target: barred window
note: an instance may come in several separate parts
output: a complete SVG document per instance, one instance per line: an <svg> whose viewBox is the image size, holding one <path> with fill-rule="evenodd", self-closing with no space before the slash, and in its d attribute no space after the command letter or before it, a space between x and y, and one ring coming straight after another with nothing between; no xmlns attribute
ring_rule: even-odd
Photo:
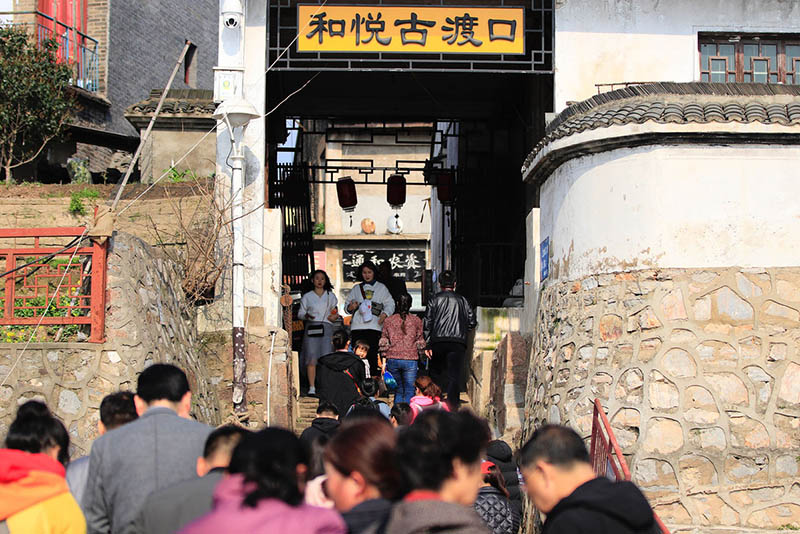
<svg viewBox="0 0 800 534"><path fill-rule="evenodd" d="M771 83L800 84L800 36L793 35L785 37L774 35L701 35L699 37L700 65L700 81L720 83L732 82L751 83Z"/></svg>

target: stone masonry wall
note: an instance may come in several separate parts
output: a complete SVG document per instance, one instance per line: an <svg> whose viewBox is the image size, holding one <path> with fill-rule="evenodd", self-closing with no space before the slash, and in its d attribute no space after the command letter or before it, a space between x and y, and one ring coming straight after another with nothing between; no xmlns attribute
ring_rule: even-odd
<svg viewBox="0 0 800 534"><path fill-rule="evenodd" d="M554 284L543 290L535 331L526 398L525 436L544 421L571 425L588 439L591 429L593 399L600 398L631 468L634 481L644 490L660 517L669 525L730 526L731 532L749 528L794 529L800 526L800 459L797 452L800 434L800 268L765 269L728 269L720 270L654 270L594 276L577 281Z"/></svg>
<svg viewBox="0 0 800 534"><path fill-rule="evenodd" d="M254 429L262 427L269 421L270 426L280 426L293 429L298 414L295 401L298 393L295 389L292 362L289 356L287 332L283 329L249 326L246 330L246 379L247 389L245 399L248 410L248 419L239 421ZM233 377L232 358L231 330L201 333L201 344L209 378L216 392L222 420L234 422L232 395L233 391L232 381ZM267 409L267 400L269 396L269 416ZM273 355L270 361L270 349Z"/></svg>
<svg viewBox="0 0 800 534"><path fill-rule="evenodd" d="M87 454L96 435L99 403L106 394L122 389L135 390L137 376L146 365L155 362L171 362L187 371L193 395L193 414L197 419L213 424L220 422L216 392L210 384L205 364L199 357L193 314L185 308L185 299L180 286L180 275L175 265L156 256L153 250L141 240L128 234L116 233L110 244L108 259L106 342L101 344L83 343L32 343L23 351L23 344L0 344L0 379L8 377L0 388L0 435L4 437L19 405L32 398L44 400L65 424L71 435L73 456Z"/></svg>

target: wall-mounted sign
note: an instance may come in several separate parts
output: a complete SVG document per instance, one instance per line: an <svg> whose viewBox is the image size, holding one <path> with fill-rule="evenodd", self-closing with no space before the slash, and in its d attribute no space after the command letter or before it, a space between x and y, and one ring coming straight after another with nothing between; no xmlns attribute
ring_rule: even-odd
<svg viewBox="0 0 800 534"><path fill-rule="evenodd" d="M371 261L377 265L385 261L389 262L393 275L408 282L421 282L425 266L425 250L342 250L343 276L345 281L357 282L357 269L365 261Z"/></svg>
<svg viewBox="0 0 800 534"><path fill-rule="evenodd" d="M541 243L540 248L541 270L541 281L544 281L549 275L550 242L548 237Z"/></svg>
<svg viewBox="0 0 800 534"><path fill-rule="evenodd" d="M387 52L422 53L525 54L524 8L449 7L337 5L298 5L298 29L297 51L302 52L347 52L370 53Z"/></svg>

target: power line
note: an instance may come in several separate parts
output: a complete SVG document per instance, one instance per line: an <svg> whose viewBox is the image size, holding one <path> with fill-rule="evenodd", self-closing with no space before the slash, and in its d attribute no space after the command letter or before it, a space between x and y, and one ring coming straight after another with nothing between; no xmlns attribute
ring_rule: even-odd
<svg viewBox="0 0 800 534"><path fill-rule="evenodd" d="M41 315L37 324L33 329L24 347L11 367L9 371L0 384L0 386L3 386L11 375L24 354L36 333L53 302L58 295L61 286L69 270L68 268L65 268L61 278L50 300L45 307ZM71 265L74 258L79 248L76 246L69 261L68 265ZM87 227L78 239L82 240L86 235L88 229ZM6 298L10 298L10 296L6 294Z"/></svg>

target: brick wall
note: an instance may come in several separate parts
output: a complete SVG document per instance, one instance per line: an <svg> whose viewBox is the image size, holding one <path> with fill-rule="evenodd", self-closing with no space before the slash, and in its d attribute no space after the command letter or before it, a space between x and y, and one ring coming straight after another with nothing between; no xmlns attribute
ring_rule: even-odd
<svg viewBox="0 0 800 534"><path fill-rule="evenodd" d="M101 63L107 63L105 95L111 102L111 131L138 137L138 131L122 116L125 108L148 97L151 89L164 87L186 40L190 40L198 47L195 56L197 64L197 88L213 88L213 67L216 63L217 53L218 0L139 0L135 2L120 1L110 2L110 11L106 8L108 15L108 47L101 57ZM173 88L187 88L183 81L183 68L181 68L173 84ZM94 18L98 24L103 4L109 6L109 0L93 0L99 14ZM103 27L98 25L96 30L102 33Z"/></svg>
<svg viewBox="0 0 800 534"><path fill-rule="evenodd" d="M87 5L87 34L98 41L98 77L99 93L105 96L107 88L108 56L108 38L109 0L88 0Z"/></svg>

